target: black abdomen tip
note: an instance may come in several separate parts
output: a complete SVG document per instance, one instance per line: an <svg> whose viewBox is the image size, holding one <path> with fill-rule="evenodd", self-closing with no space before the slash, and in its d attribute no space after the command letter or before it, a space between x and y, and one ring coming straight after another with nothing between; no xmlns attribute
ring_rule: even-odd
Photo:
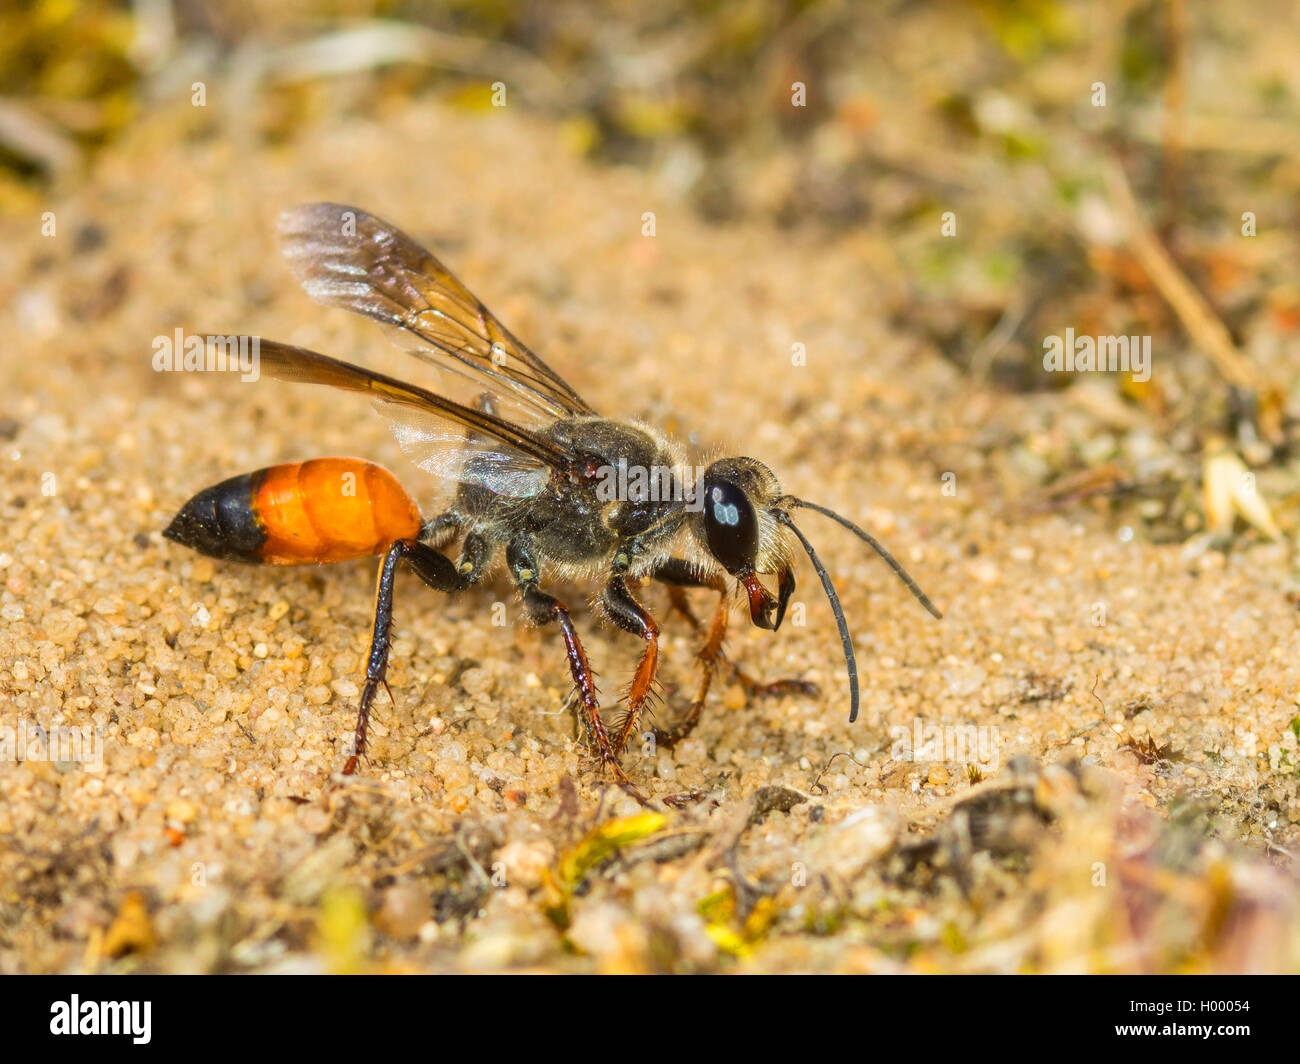
<svg viewBox="0 0 1300 1064"><path fill-rule="evenodd" d="M264 473L260 471L231 478L198 493L185 504L162 534L167 538L211 557L256 562L261 562L260 551L266 539L266 533L253 506L257 485Z"/></svg>

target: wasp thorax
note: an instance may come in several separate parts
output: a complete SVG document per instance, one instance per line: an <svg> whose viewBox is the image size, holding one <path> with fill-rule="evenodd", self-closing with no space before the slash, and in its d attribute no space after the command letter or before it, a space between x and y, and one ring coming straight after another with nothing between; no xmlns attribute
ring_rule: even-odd
<svg viewBox="0 0 1300 1064"><path fill-rule="evenodd" d="M695 527L696 534L711 555L732 575L774 571L778 559L771 556L781 541L774 521L766 511L780 495L779 483L770 469L754 459L739 457L715 461L705 471L701 485L701 507Z"/></svg>

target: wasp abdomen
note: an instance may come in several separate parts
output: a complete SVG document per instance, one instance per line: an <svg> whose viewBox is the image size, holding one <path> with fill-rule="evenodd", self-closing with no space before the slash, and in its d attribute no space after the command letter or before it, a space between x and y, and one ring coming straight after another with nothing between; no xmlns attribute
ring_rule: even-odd
<svg viewBox="0 0 1300 1064"><path fill-rule="evenodd" d="M163 535L212 557L284 565L326 563L379 554L397 539L415 538L423 524L417 507L391 473L376 464L352 458L324 458L298 463L286 463L232 478L208 488L189 499Z"/></svg>

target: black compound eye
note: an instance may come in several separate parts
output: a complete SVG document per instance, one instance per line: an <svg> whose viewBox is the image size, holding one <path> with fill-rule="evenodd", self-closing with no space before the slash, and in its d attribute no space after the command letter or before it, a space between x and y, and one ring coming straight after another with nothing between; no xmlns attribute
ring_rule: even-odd
<svg viewBox="0 0 1300 1064"><path fill-rule="evenodd" d="M734 575L753 568L758 553L759 537L758 521L753 507L743 490L729 481L718 478L704 478L704 523L710 552L726 570Z"/></svg>

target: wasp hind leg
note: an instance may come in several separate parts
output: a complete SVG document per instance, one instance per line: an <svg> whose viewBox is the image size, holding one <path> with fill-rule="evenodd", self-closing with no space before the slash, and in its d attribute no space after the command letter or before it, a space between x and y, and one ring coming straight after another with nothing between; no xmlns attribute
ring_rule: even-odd
<svg viewBox="0 0 1300 1064"><path fill-rule="evenodd" d="M424 583L437 590L449 593L465 590L481 576L490 555L489 544L472 532L464 541L460 561L455 564L442 553L417 540L400 540L393 543L385 554L378 573L373 630L366 664L365 677L351 751L343 770L344 775L353 775L366 751L370 710L379 686L384 683L391 641L393 589L399 563L405 560Z"/></svg>

